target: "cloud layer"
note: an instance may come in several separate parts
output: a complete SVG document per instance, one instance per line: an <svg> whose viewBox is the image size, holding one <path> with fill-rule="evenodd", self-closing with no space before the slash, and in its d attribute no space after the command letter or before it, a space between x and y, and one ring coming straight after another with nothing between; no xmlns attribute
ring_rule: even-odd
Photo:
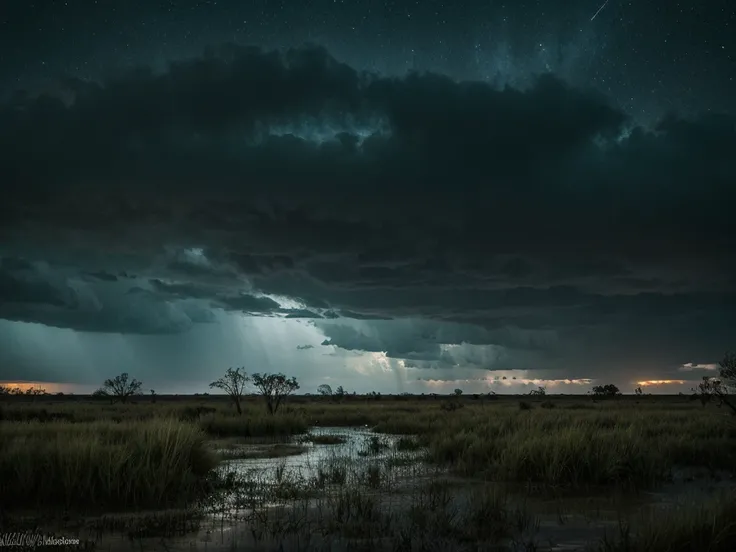
<svg viewBox="0 0 736 552"><path fill-rule="evenodd" d="M324 347L383 353L428 368L541 371L559 378L584 378L619 371L661 380L684 365L709 365L730 346L736 319L736 227L731 208L736 202L736 120L726 115L687 120L671 115L650 132L637 127L599 96L543 74L528 90L501 89L427 73L391 78L357 72L318 48L273 52L231 47L199 59L173 64L163 74L140 70L103 84L67 80L54 97L18 96L0 108L0 166L4 167L0 216L0 318L92 332L175 335L215 321L217 311L306 319L324 335Z"/></svg>

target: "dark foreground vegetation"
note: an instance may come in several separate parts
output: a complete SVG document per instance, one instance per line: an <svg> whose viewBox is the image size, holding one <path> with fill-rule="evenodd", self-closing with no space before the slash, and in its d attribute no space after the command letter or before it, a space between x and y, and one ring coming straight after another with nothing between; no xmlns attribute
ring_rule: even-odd
<svg viewBox="0 0 736 552"><path fill-rule="evenodd" d="M96 397L7 396L0 404L0 524L21 529L28 520L100 516L131 534L147 537L172 528L191 530L203 512L249 512L250 549L329 549L325 543L346 542L343 549L438 550L516 549L537 550L542 545L524 536L534 527L534 518L514 496L584 496L658 489L693 467L727 478L736 464L736 425L730 411L684 397L616 396L602 401L586 397L532 395L524 397L485 396L419 397L293 396L265 408L262 396L244 396L235 406L228 396L134 396L115 402L100 394ZM639 514L646 519L624 520L591 546L594 551L736 551L736 505L731 488L730 499L712 495L708 501ZM306 476L290 472L277 464L273 474L241 474L226 468L238 452L224 452L222 443L293 442L326 447L342 444L340 436L300 436L313 427L370 427L375 435L358 454L363 460L381 456L381 462L343 463L339 457L324 461ZM301 444L279 449L284 456L302 453ZM381 435L403 435L387 446ZM401 507L386 508L388 497L403 503ZM129 514L143 510L150 512L143 517Z"/></svg>

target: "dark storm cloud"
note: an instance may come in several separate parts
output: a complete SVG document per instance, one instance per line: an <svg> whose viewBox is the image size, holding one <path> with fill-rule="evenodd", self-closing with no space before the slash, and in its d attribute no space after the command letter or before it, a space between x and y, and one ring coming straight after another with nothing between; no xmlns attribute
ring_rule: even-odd
<svg viewBox="0 0 736 552"><path fill-rule="evenodd" d="M35 322L51 326L90 332L145 334L173 334L189 330L193 324L210 322L214 319L210 310L192 299L193 295L189 294L178 301L172 301L165 295L142 286L145 282L120 283L118 279L104 272L89 278L89 273L76 273L74 269L49 266L42 263L34 264L22 259L14 259L5 257L0 266L0 318L24 322Z"/></svg>
<svg viewBox="0 0 736 552"><path fill-rule="evenodd" d="M252 313L261 313L275 310L280 307L279 303L267 297L258 297L246 294L236 296L220 298L216 301L227 309L232 310L237 310Z"/></svg>
<svg viewBox="0 0 736 552"><path fill-rule="evenodd" d="M285 318L322 318L321 314L305 309L281 309L281 313L282 312L286 314Z"/></svg>
<svg viewBox="0 0 736 552"><path fill-rule="evenodd" d="M32 276L27 279L10 271L2 270L0 274L0 300L4 306L10 303L23 303L37 305L63 306L75 303L75 297L71 289L63 287L58 288L47 282L38 280Z"/></svg>
<svg viewBox="0 0 736 552"><path fill-rule="evenodd" d="M83 274L90 277L94 279L105 281L118 281L118 277L115 275L107 272L102 271L98 272L88 272Z"/></svg>
<svg viewBox="0 0 736 552"><path fill-rule="evenodd" d="M208 300L211 306L215 308L221 308L228 311L239 311L252 315L261 315L280 314L287 318L322 318L322 315L312 310L300 308L284 308L276 301L270 298L241 293L236 293L222 285L217 286L198 283L170 283L157 279L151 279L150 283L155 291L166 297L173 297L181 299L190 298ZM206 281L209 275L203 272Z"/></svg>
<svg viewBox="0 0 736 552"><path fill-rule="evenodd" d="M729 344L727 328L736 325L735 221L731 213L736 197L736 128L733 118L715 115L691 120L668 117L652 133L636 127L601 97L544 75L528 90L494 89L482 83L458 82L431 73L391 79L357 72L318 49L293 50L283 54L231 47L220 54L174 64L162 74L139 70L102 85L69 80L63 87L70 104L50 97L18 98L0 108L0 165L5 167L0 231L6 252L50 250L101 259L98 269L118 273L104 265L105 253L149 255L163 273L177 276L175 284L153 283L152 304L164 309L163 293L183 299L205 299L222 308L259 314L356 319L373 333L317 320L331 344L422 361L440 361L440 343L473 343L473 332L541 332L542 342L497 335L479 342L546 352L558 367L564 356L580 367L603 354L619 364L631 356L657 363L707 362ZM48 322L29 301L6 303L9 296L65 301L50 291L7 277L2 284L2 317ZM422 317L463 329L436 339L386 337L383 318ZM286 309L258 292L300 299L305 308Z"/></svg>
<svg viewBox="0 0 736 552"><path fill-rule="evenodd" d="M340 310L339 314L335 313L337 317L342 316L340 317L348 318L364 320L387 320L391 318L389 317L378 315L374 315L362 313L357 313L347 310Z"/></svg>

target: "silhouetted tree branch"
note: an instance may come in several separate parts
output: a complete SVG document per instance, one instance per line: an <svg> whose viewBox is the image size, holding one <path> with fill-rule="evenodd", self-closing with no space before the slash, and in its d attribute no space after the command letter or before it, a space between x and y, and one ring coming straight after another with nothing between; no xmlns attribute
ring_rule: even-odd
<svg viewBox="0 0 736 552"><path fill-rule="evenodd" d="M300 387L295 377L289 378L282 374L261 374L257 373L252 376L253 384L264 398L269 414L275 414L284 399Z"/></svg>
<svg viewBox="0 0 736 552"><path fill-rule="evenodd" d="M719 377L715 378L711 377L703 377L703 381L693 390L695 394L700 400L703 406L715 399L717 402L718 406L725 405L736 415L736 405L733 401L729 399L729 395L733 393L736 387L736 354L727 352L719 363Z"/></svg>
<svg viewBox="0 0 736 552"><path fill-rule="evenodd" d="M241 401L246 385L250 380L243 368L228 368L224 376L209 384L209 388L216 388L225 392L235 404L238 414L242 414Z"/></svg>
<svg viewBox="0 0 736 552"><path fill-rule="evenodd" d="M597 398L611 398L622 395L619 389L615 384L607 384L605 385L600 385L592 387L593 396Z"/></svg>
<svg viewBox="0 0 736 552"><path fill-rule="evenodd" d="M130 379L128 373L123 373L114 378L105 380L103 386L92 394L95 396L104 396L113 399L117 399L123 402L127 402L128 398L139 393L143 383L134 378Z"/></svg>

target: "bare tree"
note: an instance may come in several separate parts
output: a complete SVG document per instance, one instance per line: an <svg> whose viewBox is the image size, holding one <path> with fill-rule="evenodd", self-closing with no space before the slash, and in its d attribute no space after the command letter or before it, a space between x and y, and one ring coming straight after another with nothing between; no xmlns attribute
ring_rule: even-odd
<svg viewBox="0 0 736 552"><path fill-rule="evenodd" d="M257 373L252 376L253 384L264 398L269 414L275 414L284 399L300 387L295 377L288 378L283 374L261 374Z"/></svg>
<svg viewBox="0 0 736 552"><path fill-rule="evenodd" d="M719 377L715 378L709 377L704 377L701 383L693 390L696 395L704 406L714 399L719 407L725 404L732 412L736 414L736 404L728 398L736 389L736 354L732 353L726 353L724 357L719 363Z"/></svg>
<svg viewBox="0 0 736 552"><path fill-rule="evenodd" d="M209 384L209 387L219 389L225 392L231 399L234 403L238 414L242 414L241 401L246 385L250 380L243 368L228 368L224 376Z"/></svg>
<svg viewBox="0 0 736 552"><path fill-rule="evenodd" d="M317 389L318 394L322 396L331 396L333 395L333 391L330 385L326 384L321 384Z"/></svg>
<svg viewBox="0 0 736 552"><path fill-rule="evenodd" d="M119 375L114 378L105 380L102 387L93 393L94 396L103 396L111 398L112 400L116 399L122 402L127 402L128 398L139 393L143 383L134 378L130 379L127 372Z"/></svg>
<svg viewBox="0 0 736 552"><path fill-rule="evenodd" d="M721 380L723 384L725 393L732 393L736 388L736 353L726 353L723 358L719 363L720 368L719 373Z"/></svg>
<svg viewBox="0 0 736 552"><path fill-rule="evenodd" d="M705 406L715 399L717 401L719 400L721 383L718 378L704 376L701 381L696 387L692 389L695 398L699 399L702 405ZM718 402L718 406L720 406L721 402Z"/></svg>

